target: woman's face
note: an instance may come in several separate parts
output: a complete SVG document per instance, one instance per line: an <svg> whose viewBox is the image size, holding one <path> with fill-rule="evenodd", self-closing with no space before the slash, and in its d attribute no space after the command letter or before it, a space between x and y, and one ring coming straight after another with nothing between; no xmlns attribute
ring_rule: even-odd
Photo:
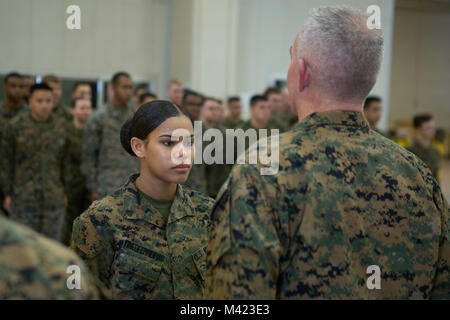
<svg viewBox="0 0 450 320"><path fill-rule="evenodd" d="M192 122L185 116L173 117L166 120L150 133L145 141L135 138L131 141L135 153L141 161L141 170L148 170L151 175L165 182L172 183L184 183L187 179L193 162L194 154L194 140Z"/></svg>

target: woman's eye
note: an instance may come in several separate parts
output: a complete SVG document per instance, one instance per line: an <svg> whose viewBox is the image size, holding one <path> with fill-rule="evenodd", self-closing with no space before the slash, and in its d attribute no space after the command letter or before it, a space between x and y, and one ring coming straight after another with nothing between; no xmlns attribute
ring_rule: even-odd
<svg viewBox="0 0 450 320"><path fill-rule="evenodd" d="M172 141L163 141L162 144L169 147L170 146L172 145Z"/></svg>

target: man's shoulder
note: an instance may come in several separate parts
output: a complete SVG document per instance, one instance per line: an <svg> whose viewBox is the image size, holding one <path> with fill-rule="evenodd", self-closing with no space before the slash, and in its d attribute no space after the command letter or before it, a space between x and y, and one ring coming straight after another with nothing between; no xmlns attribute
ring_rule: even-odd
<svg viewBox="0 0 450 320"><path fill-rule="evenodd" d="M113 214L117 213L122 209L124 205L124 201L123 194L121 190L117 190L116 192L101 199L93 202L89 207L82 215L85 218L89 217L97 219L109 219Z"/></svg>
<svg viewBox="0 0 450 320"><path fill-rule="evenodd" d="M17 115L10 119L6 121L12 128L15 128L23 126L25 127L28 126L27 123L30 122L30 111L24 110L20 112Z"/></svg>
<svg viewBox="0 0 450 320"><path fill-rule="evenodd" d="M98 107L92 114L89 118L88 121L88 123L97 123L103 121L108 115L108 109L105 105L104 107Z"/></svg>

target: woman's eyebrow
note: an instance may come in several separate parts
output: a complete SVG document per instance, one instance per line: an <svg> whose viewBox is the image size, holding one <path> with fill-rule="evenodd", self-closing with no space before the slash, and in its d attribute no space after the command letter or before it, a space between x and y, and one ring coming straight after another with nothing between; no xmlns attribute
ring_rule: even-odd
<svg viewBox="0 0 450 320"><path fill-rule="evenodd" d="M160 138L167 138L165 137L170 138L172 137L172 135L164 134L166 135L161 135Z"/></svg>

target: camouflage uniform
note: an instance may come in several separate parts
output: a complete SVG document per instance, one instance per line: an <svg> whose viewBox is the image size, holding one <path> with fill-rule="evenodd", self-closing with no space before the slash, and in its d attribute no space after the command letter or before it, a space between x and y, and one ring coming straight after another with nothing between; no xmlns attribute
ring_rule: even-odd
<svg viewBox="0 0 450 320"><path fill-rule="evenodd" d="M438 179L439 174L442 164L442 158L437 148L433 144L428 148L423 148L416 140L410 145L406 149L412 152L424 162L426 163L431 170L435 178Z"/></svg>
<svg viewBox="0 0 450 320"><path fill-rule="evenodd" d="M184 184L185 185L192 189L200 192L204 194L208 194L208 185L207 181L206 164L202 158L202 163L198 164L193 164L188 178ZM208 129L202 122L202 134ZM202 155L204 149L205 143L202 142L203 147L199 148L202 150ZM194 142L198 140L194 140Z"/></svg>
<svg viewBox="0 0 450 320"><path fill-rule="evenodd" d="M273 175L260 175L261 165L235 165L219 195L211 216L211 234L207 252L207 298L219 299L403 299L450 298L450 282L449 207L429 169L414 155L370 129L362 114L357 112L331 111L310 115L288 132L279 136L279 172ZM366 284L369 276L365 273L370 265L380 266L381 290L369 290Z"/></svg>
<svg viewBox="0 0 450 320"><path fill-rule="evenodd" d="M244 121L241 119L240 118L238 122L232 122L230 118L228 117L224 120L223 125L225 128L234 129L235 129L244 125Z"/></svg>
<svg viewBox="0 0 450 320"><path fill-rule="evenodd" d="M226 147L226 135L225 131L226 129L222 126L216 126L215 129L219 129L221 133L223 138L222 142L224 143L218 148L221 148L223 157L222 160L223 164L219 164L215 163L208 165L206 165L206 170L207 190L209 197L215 198L221 187L226 180L231 170L232 166L231 164L226 165L226 156L227 152ZM214 152L211 156L215 156Z"/></svg>
<svg viewBox="0 0 450 320"><path fill-rule="evenodd" d="M73 120L73 116L70 111L69 108L60 103L54 107L52 111L53 114L57 117L59 117L63 119L68 124L72 122Z"/></svg>
<svg viewBox="0 0 450 320"><path fill-rule="evenodd" d="M280 130L280 134L281 133L285 132L291 129L294 124L298 121L298 116L290 112L284 111L285 110L280 110L275 113L270 121L268 126L272 128L276 128Z"/></svg>
<svg viewBox="0 0 450 320"><path fill-rule="evenodd" d="M198 299L203 297L205 265L206 256L205 251L209 233L209 216L213 200L197 192L178 185L177 192L166 224L162 215L151 206L142 202L135 181L138 175L134 175L123 187L112 195L93 203L88 210L75 220L71 244L79 256L83 258L90 269L109 290L108 296L113 299Z"/></svg>
<svg viewBox="0 0 450 320"><path fill-rule="evenodd" d="M82 153L82 165L81 170L86 180L86 184L89 190L98 192L102 198L103 197L113 192L118 188L125 183L123 178L139 171L139 164L137 158L131 156L123 149L120 140L120 133L123 123L128 119L132 117L134 113L133 109L129 107L121 109L108 105L96 111L88 120L83 140Z"/></svg>
<svg viewBox="0 0 450 320"><path fill-rule="evenodd" d="M21 112L25 110L29 110L28 106L24 104L14 109L8 108L4 102L0 107L0 144L1 142L2 136L8 122L10 120ZM2 213L7 216L7 212L3 210L3 206L2 206L4 198L3 192L1 189L1 185L0 188L0 214ZM4 157L3 156L0 151L0 158Z"/></svg>
<svg viewBox="0 0 450 320"><path fill-rule="evenodd" d="M29 106L23 104L17 108L12 109L12 108L7 107L6 104L3 104L0 108L0 118L2 118L6 120L7 121L13 118L23 111L26 111L30 110Z"/></svg>
<svg viewBox="0 0 450 320"><path fill-rule="evenodd" d="M99 295L92 278L84 264L74 253L61 245L40 235L25 227L18 225L0 216L0 300L13 299L97 299ZM68 289L67 282L74 271L67 273L67 268L72 265L80 266L80 289Z"/></svg>
<svg viewBox="0 0 450 320"><path fill-rule="evenodd" d="M66 192L68 203L66 215L64 220L62 242L67 245L70 245L70 241L72 230L73 220L89 207L90 203L89 193L86 186L85 181L80 169L81 163L82 144L84 129L77 129L73 123L68 129L67 138L67 148L65 164L66 164L65 183Z"/></svg>
<svg viewBox="0 0 450 320"><path fill-rule="evenodd" d="M11 196L11 207L10 218L27 226L53 239L60 239L63 219L65 214L64 191L64 157L66 145L66 132L55 129L62 127L52 113L46 121L37 121L33 119L30 112L23 112L9 122L2 139L0 149L3 156L1 160L2 167L0 184L5 196Z"/></svg>

